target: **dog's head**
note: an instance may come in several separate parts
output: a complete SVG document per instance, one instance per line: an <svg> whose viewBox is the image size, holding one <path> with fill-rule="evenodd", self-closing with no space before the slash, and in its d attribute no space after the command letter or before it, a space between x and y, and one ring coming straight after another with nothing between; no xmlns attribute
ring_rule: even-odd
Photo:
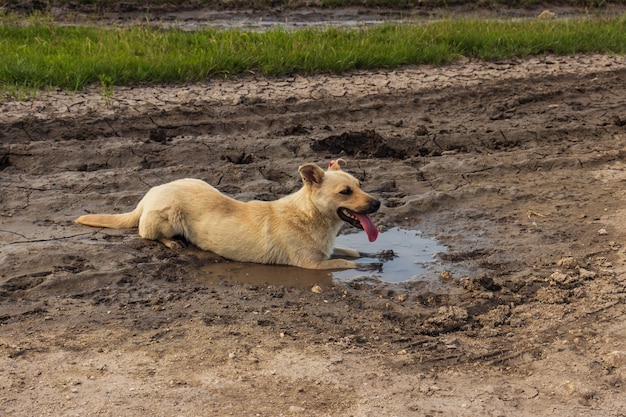
<svg viewBox="0 0 626 417"><path fill-rule="evenodd" d="M369 239L372 243L378 237L378 231L368 215L377 211L380 206L380 201L363 191L359 181L354 177L341 169L341 164L346 164L342 158L330 162L326 171L314 164L306 164L298 168L305 187L310 188L312 195L312 199L318 210L327 216L334 216L358 228L365 230Z"/></svg>

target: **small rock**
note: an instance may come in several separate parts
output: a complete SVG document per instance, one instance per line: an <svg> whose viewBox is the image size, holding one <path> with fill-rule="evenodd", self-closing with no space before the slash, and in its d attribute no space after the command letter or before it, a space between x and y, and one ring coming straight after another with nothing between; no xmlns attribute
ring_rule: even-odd
<svg viewBox="0 0 626 417"><path fill-rule="evenodd" d="M577 263L574 257L568 256L570 257L565 257L561 259L557 262L557 266L561 268L568 269L573 269L575 268Z"/></svg>
<svg viewBox="0 0 626 417"><path fill-rule="evenodd" d="M174 379L176 380L172 380L169 382L171 386L182 386L187 385L187 382L182 380Z"/></svg>
<svg viewBox="0 0 626 417"><path fill-rule="evenodd" d="M440 279L445 280L443 281L448 281L452 279L452 276L450 272L446 270L447 271L444 271L440 272Z"/></svg>
<svg viewBox="0 0 626 417"><path fill-rule="evenodd" d="M596 272L584 269L579 267L578 270L580 277L581 278L585 280L593 279L596 278L597 274Z"/></svg>
<svg viewBox="0 0 626 417"><path fill-rule="evenodd" d="M572 289L580 285L583 281L579 275L573 273L571 274L567 274L557 270L549 277L547 281L552 285L561 288L568 289Z"/></svg>
<svg viewBox="0 0 626 417"><path fill-rule="evenodd" d="M554 273L550 275L550 281L554 283L564 283L570 280L570 276L560 271L555 271Z"/></svg>
<svg viewBox="0 0 626 417"><path fill-rule="evenodd" d="M448 349L456 349L460 346L460 342L458 338L453 338L445 342L445 347Z"/></svg>
<svg viewBox="0 0 626 417"><path fill-rule="evenodd" d="M599 229L597 233L598 233L598 235L602 236L607 235L609 234L607 230L603 228L601 229Z"/></svg>
<svg viewBox="0 0 626 417"><path fill-rule="evenodd" d="M232 359L236 358L236 353L232 352L231 351L228 355L229 358Z"/></svg>
<svg viewBox="0 0 626 417"><path fill-rule="evenodd" d="M289 412L294 413L300 413L305 411L306 410L304 407L292 405L292 406L289 407Z"/></svg>
<svg viewBox="0 0 626 417"><path fill-rule="evenodd" d="M311 288L311 292L318 294L321 294L323 291L322 287L320 285L316 284Z"/></svg>

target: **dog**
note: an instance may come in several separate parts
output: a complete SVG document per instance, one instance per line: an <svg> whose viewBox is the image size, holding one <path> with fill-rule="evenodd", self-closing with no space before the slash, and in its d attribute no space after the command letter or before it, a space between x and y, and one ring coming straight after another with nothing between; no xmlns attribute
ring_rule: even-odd
<svg viewBox="0 0 626 417"><path fill-rule="evenodd" d="M298 167L304 185L296 192L274 201L256 201L242 202L226 196L205 182L197 179L182 179L151 188L132 212L121 214L90 214L79 217L74 221L84 225L117 229L137 227L141 238L159 241L171 249L178 249L182 246L173 238L178 235L203 250L211 251L227 259L244 262L290 265L308 269L349 269L358 267L355 262L343 258L359 258L364 254L352 249L334 247L336 236L344 222L364 230L370 242L376 241L378 230L368 215L380 209L380 201L362 190L359 180L341 169L344 160L339 159L330 162L326 171L314 164L308 163Z"/></svg>

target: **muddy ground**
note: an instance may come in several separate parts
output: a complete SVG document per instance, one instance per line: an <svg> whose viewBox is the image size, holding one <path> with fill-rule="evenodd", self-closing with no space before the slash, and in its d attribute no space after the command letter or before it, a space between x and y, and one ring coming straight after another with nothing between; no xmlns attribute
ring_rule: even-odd
<svg viewBox="0 0 626 417"><path fill-rule="evenodd" d="M626 416L625 236L626 60L622 57L596 56L550 57L493 63L465 62L443 67L409 67L396 70L269 79L257 76L179 86L116 88L112 95L96 89L74 94L50 92L28 102L4 101L0 112L0 415L196 416L215 415L256 416L535 416L539 415ZM236 264L190 247L178 253L139 238L134 230L104 230L75 225L72 220L83 213L129 211L151 186L183 177L201 178L239 199L274 199L298 189L297 167L307 161L322 165L339 156L349 161L346 169L361 179L366 190L380 197L384 206L373 218L382 230L396 226L420 231L450 248L437 260L445 272L434 272L422 280L391 284L371 278L342 282L325 273L277 267L231 276Z"/></svg>

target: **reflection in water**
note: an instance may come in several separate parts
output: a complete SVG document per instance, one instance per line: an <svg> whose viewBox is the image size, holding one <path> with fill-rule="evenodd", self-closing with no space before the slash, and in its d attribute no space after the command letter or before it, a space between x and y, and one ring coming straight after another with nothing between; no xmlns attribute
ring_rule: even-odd
<svg viewBox="0 0 626 417"><path fill-rule="evenodd" d="M401 282L425 276L435 265L436 260L435 255L447 251L446 247L440 244L436 240L422 236L421 232L397 228L392 228L383 233L380 233L378 239L370 244L363 232L337 236L336 246L349 247L367 253L375 253L385 250L393 250L396 255L394 259L384 262L382 272L371 273L355 270L338 271L333 273L333 278L341 280L348 280L360 277L374 275L383 282ZM361 263L377 262L377 259L363 258L356 262Z"/></svg>
<svg viewBox="0 0 626 417"><path fill-rule="evenodd" d="M376 242L370 243L363 232L338 236L336 246L347 247L367 253L375 253L386 250L393 250L396 255L394 259L383 262L382 271L350 270L337 271L317 270L310 270L296 267L233 262L223 262L208 264L201 269L209 275L209 281L231 280L238 282L257 284L284 285L299 287L310 287L315 284L330 286L334 280L350 280L363 277L372 278L386 282L401 282L423 277L436 265L435 255L448 250L433 239L423 237L420 232L396 228L380 233ZM362 258L355 261L360 264L380 263L378 258Z"/></svg>

